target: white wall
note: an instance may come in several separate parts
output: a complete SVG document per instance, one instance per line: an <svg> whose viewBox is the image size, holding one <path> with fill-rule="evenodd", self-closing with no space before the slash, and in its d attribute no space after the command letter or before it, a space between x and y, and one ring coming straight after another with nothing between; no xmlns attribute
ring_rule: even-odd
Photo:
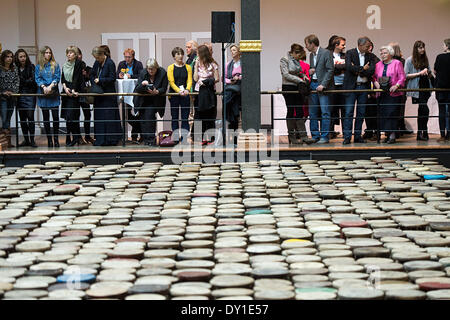
<svg viewBox="0 0 450 320"><path fill-rule="evenodd" d="M442 51L442 40L450 37L450 0L411 1L407 0L348 0L344 1L324 0L319 2L291 0L261 0L261 39L263 43L263 51L261 55L262 71L262 90L274 90L281 86L279 59L286 54L292 42L304 44L304 37L312 33L317 34L323 46L327 45L329 37L333 34L343 35L347 40L347 49L355 47L357 38L363 35L369 36L375 44L375 54L380 46L392 41L399 41L405 57L410 56L414 41L421 39L426 43L428 55L432 64L437 54ZM92 64L91 49L101 43L101 33L130 32L190 32L209 31L211 27L211 11L236 11L237 39L240 40L240 0L197 0L193 1L179 0L164 1L118 0L37 0L37 40L38 46L48 45L53 48L57 61L61 63L65 58L65 48L69 45L75 44L83 50L86 63ZM17 49L19 39L18 24L18 0L3 1L0 16L1 42L4 48ZM81 6L81 30L68 30L66 26L66 9L71 3ZM368 16L366 9L374 3L381 8L381 30L368 30L366 23ZM270 97L266 96L263 100L263 123L269 123L270 113L266 111L270 104Z"/></svg>
<svg viewBox="0 0 450 320"><path fill-rule="evenodd" d="M0 42L2 45L3 50L8 49L14 52L17 48L19 44L19 35L18 28L19 24L18 19L18 0L12 1L2 1L0 13Z"/></svg>

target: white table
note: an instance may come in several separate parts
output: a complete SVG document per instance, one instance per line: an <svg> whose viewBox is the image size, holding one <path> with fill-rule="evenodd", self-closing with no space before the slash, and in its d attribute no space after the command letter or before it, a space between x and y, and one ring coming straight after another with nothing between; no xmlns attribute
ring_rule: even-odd
<svg viewBox="0 0 450 320"><path fill-rule="evenodd" d="M116 93L133 93L135 87L136 87L138 80L136 79L116 79ZM124 106L124 102L132 107L131 111L133 115L137 114L134 109L134 105L133 100L134 96L118 96L119 103L120 107L120 116L122 120L122 109ZM157 132L162 131L163 129L163 122L158 120L163 120L159 116L159 114L156 115L157 121ZM127 137L131 134L131 126L128 124L127 129L128 134ZM127 114L124 115L127 117Z"/></svg>

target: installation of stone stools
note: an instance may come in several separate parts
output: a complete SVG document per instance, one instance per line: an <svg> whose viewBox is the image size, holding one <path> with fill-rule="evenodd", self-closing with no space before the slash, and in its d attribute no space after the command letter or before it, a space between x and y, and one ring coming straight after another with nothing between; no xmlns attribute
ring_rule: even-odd
<svg viewBox="0 0 450 320"><path fill-rule="evenodd" d="M6 300L77 300L90 299L161 300L364 300L378 299L401 300L450 299L450 171L433 158L400 159L374 157L369 160L339 161L291 160L212 164L190 162L177 165L157 163L129 162L122 165L86 165L81 162L48 162L42 165L26 165L22 167L0 167L0 298Z"/></svg>

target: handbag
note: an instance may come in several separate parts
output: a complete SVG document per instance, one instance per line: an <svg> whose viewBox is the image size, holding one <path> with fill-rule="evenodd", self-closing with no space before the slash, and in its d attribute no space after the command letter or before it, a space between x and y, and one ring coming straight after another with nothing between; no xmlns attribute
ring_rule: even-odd
<svg viewBox="0 0 450 320"><path fill-rule="evenodd" d="M54 86L53 88L52 86L52 89L50 93L46 94L45 95L46 98L55 98L59 96L59 91L58 86Z"/></svg>
<svg viewBox="0 0 450 320"><path fill-rule="evenodd" d="M241 88L240 81L238 83L234 84L228 84L225 86L225 90L230 91L234 93L239 93L241 92Z"/></svg>
<svg viewBox="0 0 450 320"><path fill-rule="evenodd" d="M163 131L158 134L159 142L160 143L158 143L160 147L173 147L175 144L173 140L172 139L172 131Z"/></svg>
<svg viewBox="0 0 450 320"><path fill-rule="evenodd" d="M104 92L102 88L102 87L95 83L91 83L91 84L86 86L85 89L85 93L99 94L103 94ZM93 96L86 96L86 103L90 104L94 104L94 101L95 97Z"/></svg>
<svg viewBox="0 0 450 320"><path fill-rule="evenodd" d="M385 76L381 76L378 81L380 85L380 87L383 91L388 92L389 92L390 88L390 85L391 77Z"/></svg>

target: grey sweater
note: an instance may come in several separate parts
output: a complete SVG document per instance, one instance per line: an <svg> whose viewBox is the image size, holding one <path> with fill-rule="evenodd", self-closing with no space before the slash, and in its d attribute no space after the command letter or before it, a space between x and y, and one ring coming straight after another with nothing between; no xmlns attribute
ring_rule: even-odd
<svg viewBox="0 0 450 320"><path fill-rule="evenodd" d="M414 66L412 62L412 57L410 57L406 60L404 70L407 77L410 74L412 74L420 72L422 70L417 70ZM419 87L419 81L420 77L414 77L416 78L409 79L407 82L407 89L418 89ZM419 99L419 92L407 92L406 95L415 98ZM430 66L427 66L428 70L431 70ZM431 84L431 80L430 83L430 87L432 87Z"/></svg>
<svg viewBox="0 0 450 320"><path fill-rule="evenodd" d="M304 82L299 76L302 69L300 65L299 61L296 60L288 53L286 57L281 58L280 63L280 67L282 78L282 84L285 85L292 85L297 86L299 83Z"/></svg>

